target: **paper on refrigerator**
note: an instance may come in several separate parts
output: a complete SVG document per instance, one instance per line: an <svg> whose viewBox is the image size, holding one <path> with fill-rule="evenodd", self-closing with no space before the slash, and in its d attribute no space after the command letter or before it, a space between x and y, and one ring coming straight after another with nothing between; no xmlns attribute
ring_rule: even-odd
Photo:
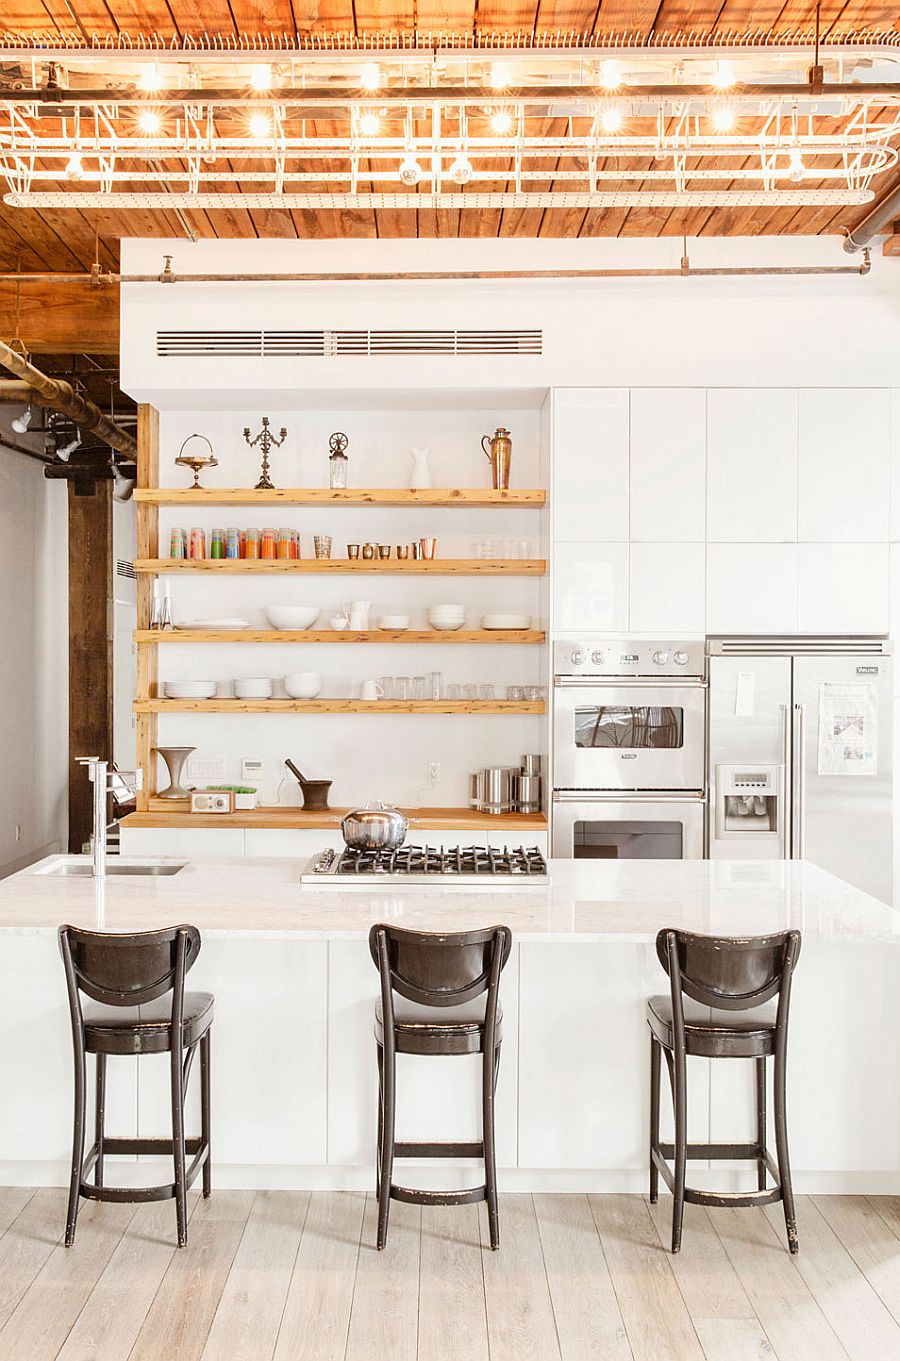
<svg viewBox="0 0 900 1361"><path fill-rule="evenodd" d="M819 686L818 771L820 775L836 775L873 776L877 774L878 736L878 696L876 686L865 682L826 682Z"/></svg>

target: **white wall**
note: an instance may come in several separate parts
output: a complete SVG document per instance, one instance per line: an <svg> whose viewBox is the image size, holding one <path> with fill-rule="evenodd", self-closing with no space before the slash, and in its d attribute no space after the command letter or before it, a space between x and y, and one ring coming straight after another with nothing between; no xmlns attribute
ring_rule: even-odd
<svg viewBox="0 0 900 1361"><path fill-rule="evenodd" d="M46 853L65 848L67 820L68 719L67 596L67 524L65 483L45 481L42 466L22 456L0 448L0 619L4 644L0 650L0 758L3 774L0 796L0 876Z"/></svg>

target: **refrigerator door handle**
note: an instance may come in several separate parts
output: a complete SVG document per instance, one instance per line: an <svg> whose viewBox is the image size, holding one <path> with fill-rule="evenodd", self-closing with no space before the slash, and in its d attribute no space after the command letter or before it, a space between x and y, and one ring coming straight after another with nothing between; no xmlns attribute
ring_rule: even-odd
<svg viewBox="0 0 900 1361"><path fill-rule="evenodd" d="M780 803L780 830L784 859L791 858L793 830L793 794L791 774L792 764L792 731L790 705L786 704L780 705L782 717L782 767L779 793Z"/></svg>
<svg viewBox="0 0 900 1361"><path fill-rule="evenodd" d="M795 832L792 848L792 859L803 859L805 852L806 790L805 786L806 732L806 704L795 704L793 728L794 742L792 780Z"/></svg>

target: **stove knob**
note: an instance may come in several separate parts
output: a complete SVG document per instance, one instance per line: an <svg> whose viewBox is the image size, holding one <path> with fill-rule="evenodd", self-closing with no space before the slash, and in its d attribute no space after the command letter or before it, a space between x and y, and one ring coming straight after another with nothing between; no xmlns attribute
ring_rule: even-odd
<svg viewBox="0 0 900 1361"><path fill-rule="evenodd" d="M669 659L669 653L666 651L656 651L653 655L653 659L654 663L661 666L666 664Z"/></svg>
<svg viewBox="0 0 900 1361"><path fill-rule="evenodd" d="M673 653L673 659L676 664L680 666L684 666L688 664L689 659L689 655L686 651L680 650Z"/></svg>
<svg viewBox="0 0 900 1361"><path fill-rule="evenodd" d="M585 652L581 649L574 649L570 655L571 662L576 665L582 665L585 660Z"/></svg>
<svg viewBox="0 0 900 1361"><path fill-rule="evenodd" d="M605 652L598 650L596 650L591 653L591 660L594 665L602 665L605 660Z"/></svg>

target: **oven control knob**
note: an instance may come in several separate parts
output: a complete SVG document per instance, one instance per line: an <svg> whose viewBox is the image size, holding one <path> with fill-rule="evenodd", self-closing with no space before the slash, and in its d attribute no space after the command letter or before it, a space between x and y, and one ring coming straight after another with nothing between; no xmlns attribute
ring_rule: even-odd
<svg viewBox="0 0 900 1361"><path fill-rule="evenodd" d="M596 650L591 653L591 660L594 665L602 665L605 660L605 653L600 650Z"/></svg>
<svg viewBox="0 0 900 1361"><path fill-rule="evenodd" d="M571 662L576 665L582 665L585 660L585 652L581 649L574 649L570 655Z"/></svg>
<svg viewBox="0 0 900 1361"><path fill-rule="evenodd" d="M687 652L680 649L673 654L673 659L676 664L680 666L684 666L688 664L689 656Z"/></svg>
<svg viewBox="0 0 900 1361"><path fill-rule="evenodd" d="M669 653L666 651L656 651L653 655L653 659L654 663L661 666L666 664L669 659Z"/></svg>

